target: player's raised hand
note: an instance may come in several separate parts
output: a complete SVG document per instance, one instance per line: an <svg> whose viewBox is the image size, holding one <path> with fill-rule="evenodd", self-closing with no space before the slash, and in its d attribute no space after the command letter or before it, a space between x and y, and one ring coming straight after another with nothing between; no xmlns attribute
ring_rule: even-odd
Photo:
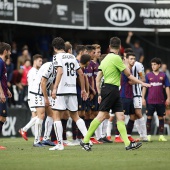
<svg viewBox="0 0 170 170"><path fill-rule="evenodd" d="M53 89L51 95L54 100L56 97L56 95L57 89Z"/></svg>
<svg viewBox="0 0 170 170"><path fill-rule="evenodd" d="M5 103L6 99L6 98L4 94L5 93L0 93L0 101L1 103Z"/></svg>
<svg viewBox="0 0 170 170"><path fill-rule="evenodd" d="M12 94L9 89L8 89L7 93L9 98L12 98Z"/></svg>
<svg viewBox="0 0 170 170"><path fill-rule="evenodd" d="M144 83L143 81L142 86L147 87L151 87L151 85L147 83Z"/></svg>
<svg viewBox="0 0 170 170"><path fill-rule="evenodd" d="M128 32L128 36L133 36L133 32Z"/></svg>

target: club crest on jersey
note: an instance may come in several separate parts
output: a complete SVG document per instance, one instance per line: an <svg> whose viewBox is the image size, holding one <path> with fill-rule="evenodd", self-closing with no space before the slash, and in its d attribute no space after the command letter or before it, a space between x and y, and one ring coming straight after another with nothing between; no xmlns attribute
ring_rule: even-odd
<svg viewBox="0 0 170 170"><path fill-rule="evenodd" d="M163 77L160 77L160 80L163 80Z"/></svg>

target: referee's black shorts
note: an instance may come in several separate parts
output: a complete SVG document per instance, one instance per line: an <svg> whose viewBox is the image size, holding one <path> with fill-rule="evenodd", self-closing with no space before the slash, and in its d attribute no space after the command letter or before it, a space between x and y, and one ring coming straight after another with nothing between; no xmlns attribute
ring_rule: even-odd
<svg viewBox="0 0 170 170"><path fill-rule="evenodd" d="M104 84L101 89L101 96L102 100L99 106L99 111L105 111L109 112L111 108L113 113L118 112L123 112L122 102L121 101L120 96L119 87L114 85L108 84Z"/></svg>

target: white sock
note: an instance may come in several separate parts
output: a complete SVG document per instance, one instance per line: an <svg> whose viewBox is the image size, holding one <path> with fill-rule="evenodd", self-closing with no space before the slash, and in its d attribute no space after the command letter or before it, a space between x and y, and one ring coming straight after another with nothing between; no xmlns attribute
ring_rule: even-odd
<svg viewBox="0 0 170 170"><path fill-rule="evenodd" d="M45 132L44 133L43 140L48 140L50 137L50 135L53 123L53 118L48 116L47 117L45 123Z"/></svg>
<svg viewBox="0 0 170 170"><path fill-rule="evenodd" d="M63 127L61 121L55 121L54 124L54 128L56 136L58 143L63 145L63 136L62 138L63 131Z"/></svg>
<svg viewBox="0 0 170 170"><path fill-rule="evenodd" d="M99 140L101 138L102 132L102 122L98 127L95 132L96 139Z"/></svg>
<svg viewBox="0 0 170 170"><path fill-rule="evenodd" d="M37 117L38 116L31 118L31 120L21 129L26 132L27 132L29 128L31 128L34 124L35 126L35 124Z"/></svg>
<svg viewBox="0 0 170 170"><path fill-rule="evenodd" d="M43 120L39 118L37 118L35 124L35 137L34 144L39 143L40 142L40 138L42 129L42 126Z"/></svg>
<svg viewBox="0 0 170 170"><path fill-rule="evenodd" d="M144 117L141 118L137 120L140 122L141 133L142 137L146 137L147 135L146 122L144 118Z"/></svg>
<svg viewBox="0 0 170 170"><path fill-rule="evenodd" d="M77 120L76 124L78 128L83 135L85 138L85 136L87 133L87 128L86 128L84 120L80 118L80 119Z"/></svg>
<svg viewBox="0 0 170 170"><path fill-rule="evenodd" d="M142 136L142 132L140 123L139 119L136 119L135 121L135 125L140 136L141 138Z"/></svg>
<svg viewBox="0 0 170 170"><path fill-rule="evenodd" d="M102 138L106 137L107 133L106 130L107 132L108 119L106 119L101 123L103 124L102 128L102 132L101 136Z"/></svg>
<svg viewBox="0 0 170 170"><path fill-rule="evenodd" d="M113 127L112 122L108 121L107 130L107 136L111 136L111 132L112 128Z"/></svg>

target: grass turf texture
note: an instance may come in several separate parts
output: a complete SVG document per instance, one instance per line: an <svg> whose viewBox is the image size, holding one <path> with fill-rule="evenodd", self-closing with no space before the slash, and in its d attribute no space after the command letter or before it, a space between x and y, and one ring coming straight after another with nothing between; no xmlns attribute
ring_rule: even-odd
<svg viewBox="0 0 170 170"><path fill-rule="evenodd" d="M143 145L140 149L132 151L126 151L124 148L124 144L115 143L111 144L102 144L94 145L91 152L87 152L83 150L80 146L68 146L62 151L49 151L48 149L49 147L38 148L32 147L33 138L29 138L28 142L20 138L0 138L0 145L7 147L7 150L0 150L0 169L3 170L51 170L55 169L56 170L106 170L110 169L129 170L159 170L161 169L166 170L170 170L170 136L166 136L169 142L158 142L158 136L152 136L153 142L143 143Z"/></svg>

